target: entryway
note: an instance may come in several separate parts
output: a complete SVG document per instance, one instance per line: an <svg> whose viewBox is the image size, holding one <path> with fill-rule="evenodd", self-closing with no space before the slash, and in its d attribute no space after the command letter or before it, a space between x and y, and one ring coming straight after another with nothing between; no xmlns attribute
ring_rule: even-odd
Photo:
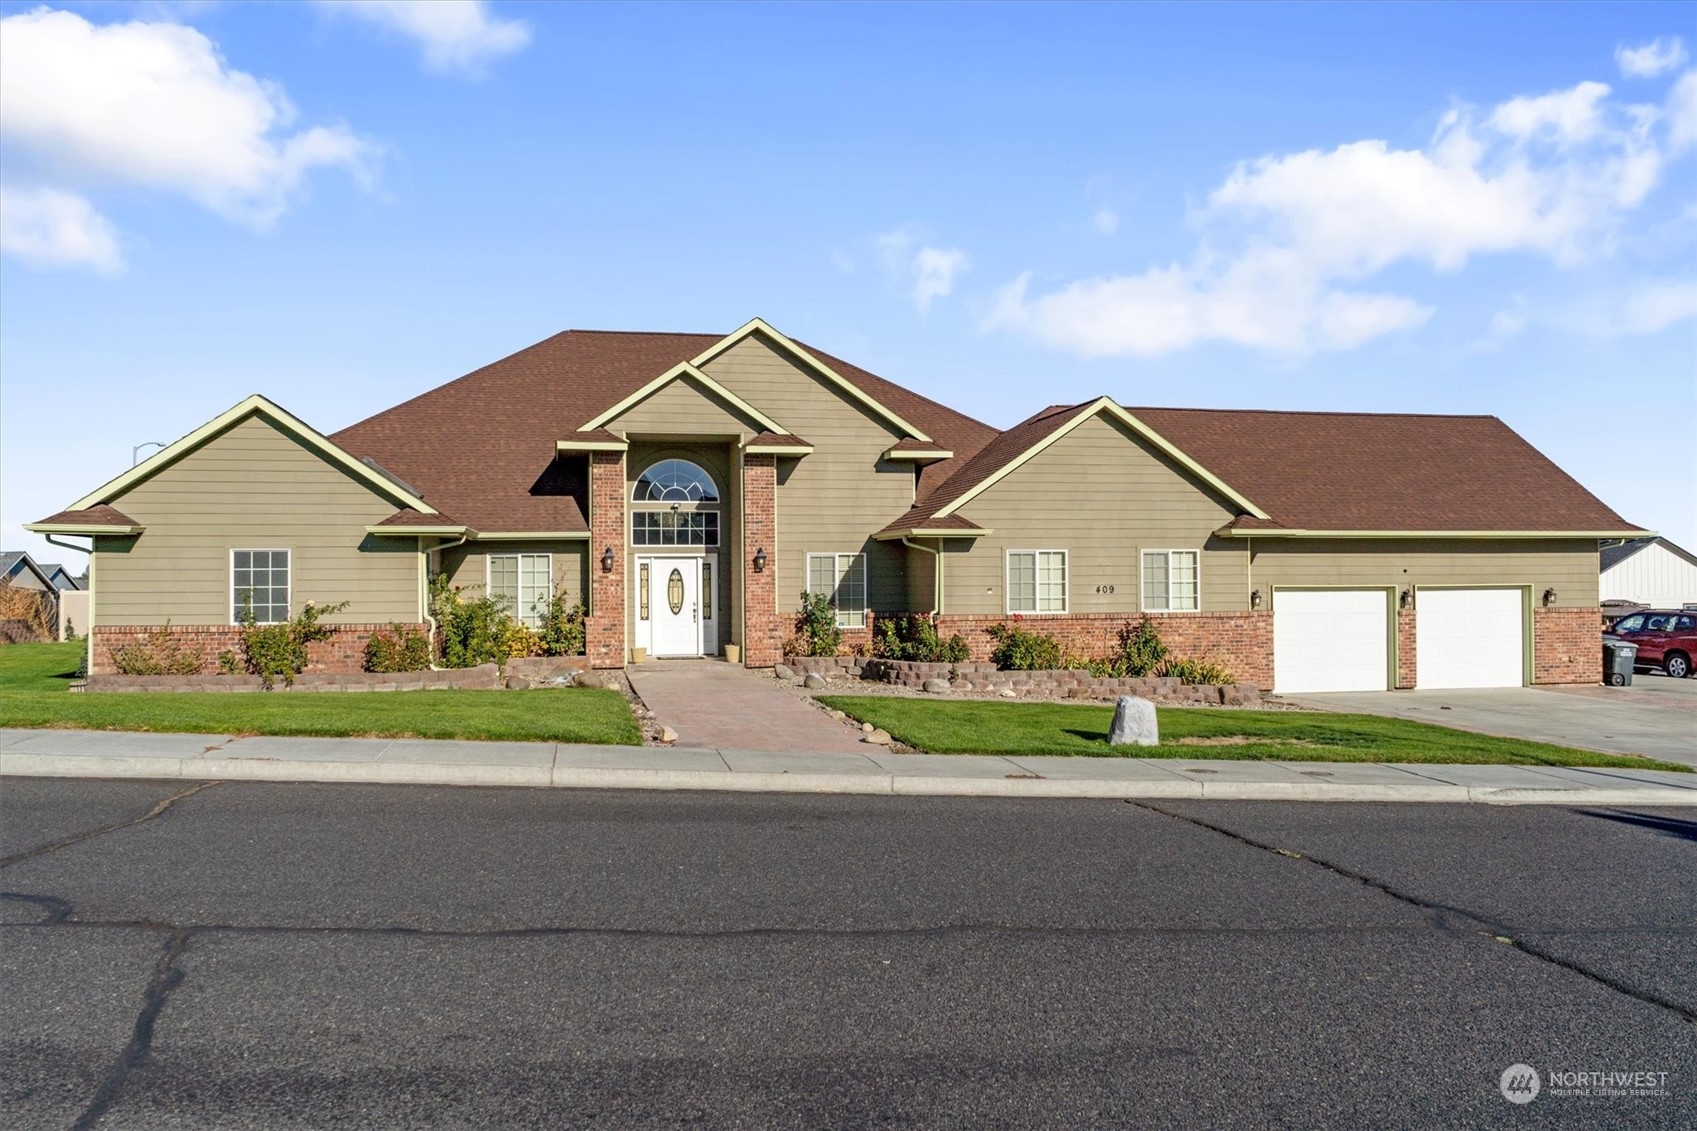
<svg viewBox="0 0 1697 1131"><path fill-rule="evenodd" d="M637 558L637 611L635 643L654 658L683 658L717 654L719 650L715 588L715 555L646 556Z"/></svg>

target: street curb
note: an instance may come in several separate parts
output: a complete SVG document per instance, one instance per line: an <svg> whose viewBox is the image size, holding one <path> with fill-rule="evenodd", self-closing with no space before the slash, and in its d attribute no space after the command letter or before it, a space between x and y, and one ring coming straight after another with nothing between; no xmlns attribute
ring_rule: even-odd
<svg viewBox="0 0 1697 1131"><path fill-rule="evenodd" d="M1646 785L1638 788L1506 788L1423 782L1406 784L1362 783L1069 779L1035 777L979 778L897 773L803 773L448 763L293 761L259 758L193 758L57 755L0 752L0 776L198 780L728 792L1109 799L1157 799L1590 805L1697 806L1697 790Z"/></svg>

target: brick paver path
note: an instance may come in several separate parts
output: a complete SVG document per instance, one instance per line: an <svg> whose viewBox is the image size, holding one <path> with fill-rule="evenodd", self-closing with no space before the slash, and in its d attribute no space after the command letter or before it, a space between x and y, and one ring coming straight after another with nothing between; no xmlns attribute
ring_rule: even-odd
<svg viewBox="0 0 1697 1131"><path fill-rule="evenodd" d="M859 741L858 732L828 716L764 674L718 660L654 661L626 668L631 684L660 722L676 730L680 746L769 751L866 753L873 748Z"/></svg>

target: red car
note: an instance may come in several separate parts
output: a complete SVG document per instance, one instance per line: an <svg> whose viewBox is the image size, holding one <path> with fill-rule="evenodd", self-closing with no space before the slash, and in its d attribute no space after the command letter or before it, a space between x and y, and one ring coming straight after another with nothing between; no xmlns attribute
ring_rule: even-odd
<svg viewBox="0 0 1697 1131"><path fill-rule="evenodd" d="M1660 667L1669 676L1682 679L1693 674L1693 657L1697 655L1697 611L1690 610L1648 611L1629 615L1616 622L1612 630L1613 634L1638 646L1635 666L1642 668Z"/></svg>

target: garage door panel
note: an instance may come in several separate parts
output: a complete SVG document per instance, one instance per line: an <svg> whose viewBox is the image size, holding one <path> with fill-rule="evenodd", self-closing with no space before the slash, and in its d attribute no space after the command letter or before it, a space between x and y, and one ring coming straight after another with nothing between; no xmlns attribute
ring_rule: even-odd
<svg viewBox="0 0 1697 1131"><path fill-rule="evenodd" d="M1525 666L1525 597L1521 589L1419 589L1416 600L1416 686L1427 689L1514 687L1523 685Z"/></svg>
<svg viewBox="0 0 1697 1131"><path fill-rule="evenodd" d="M1337 590L1315 591L1281 590L1274 594L1274 689L1280 693L1371 690L1385 690L1389 685L1389 596L1385 590Z"/></svg>

